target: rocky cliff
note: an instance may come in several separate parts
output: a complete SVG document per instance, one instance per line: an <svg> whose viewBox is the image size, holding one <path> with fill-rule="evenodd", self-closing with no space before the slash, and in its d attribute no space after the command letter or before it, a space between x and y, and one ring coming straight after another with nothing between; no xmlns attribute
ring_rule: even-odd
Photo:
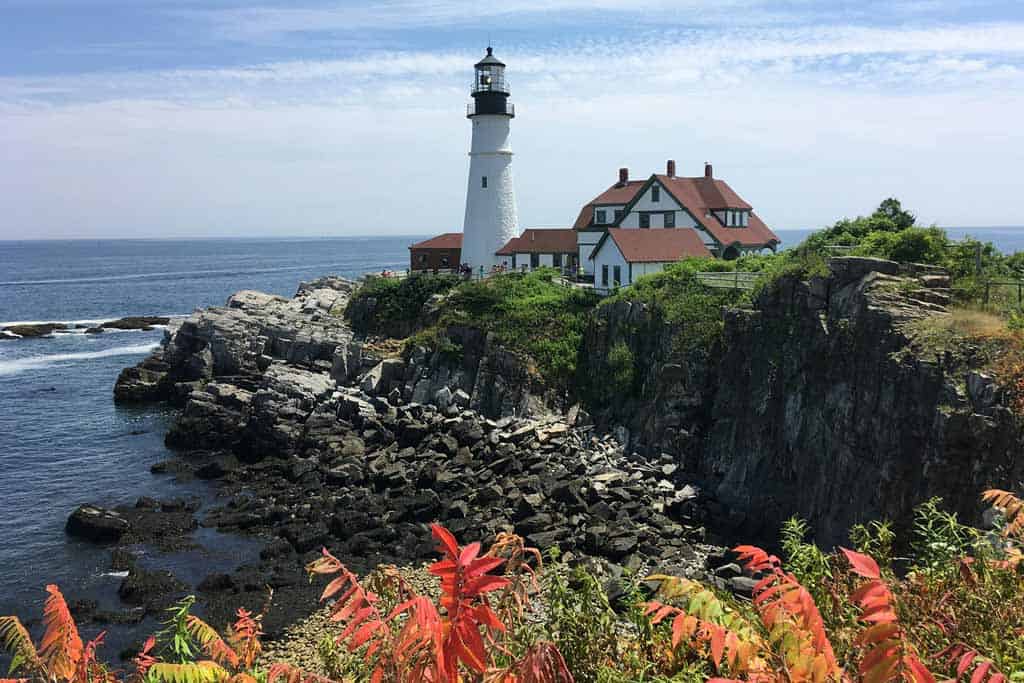
<svg viewBox="0 0 1024 683"><path fill-rule="evenodd" d="M673 462L683 479L703 486L714 522L731 536L774 538L781 521L795 514L808 519L821 543L844 542L850 524L884 517L905 525L915 504L937 495L968 520L978 517L977 494L988 485L1011 486L1024 478L1024 430L997 384L980 371L984 361L967 346L937 353L915 342L915 330L924 322L948 316L948 277L932 270L871 259L833 259L830 276L804 281L785 277L761 293L752 308L722 311L724 328L713 344L694 345L688 332L643 303L621 301L597 308L579 355L581 386L598 423L653 463ZM122 375L114 392L120 401L164 398L184 406L166 440L174 446L190 449L228 449L250 463L269 457L319 458L322 475L356 443L397 431L390 427L351 429L351 414L389 413L393 408L431 404L441 418L460 419L469 410L476 418L537 417L566 409L565 396L554 395L525 358L471 327L450 327L434 345L411 345L401 354L355 337L341 314L356 284L338 278L304 284L292 300L245 291L231 297L227 306L198 312L170 332L164 349ZM624 344L632 365L626 379L612 383L611 350Z"/></svg>
<svg viewBox="0 0 1024 683"><path fill-rule="evenodd" d="M916 346L913 329L924 320L948 315L948 278L931 270L871 259L843 258L831 261L831 276L804 281L784 278L763 292L751 310L725 310L723 338L712 347L680 353L674 342L684 331L665 324L645 305L621 303L601 309L586 340L583 356L596 360L592 373L611 372L599 361L613 344L624 341L633 350L639 378L634 397L610 406L604 419L628 425L634 445L647 451L672 453L722 505L717 515L727 530L772 538L782 521L795 513L809 520L820 542L845 542L850 524L883 517L905 524L914 505L936 495L967 519L978 518L978 492L991 485L1012 486L1024 476L1024 431L994 382L978 370L982 360L972 356L970 348L937 354Z"/></svg>

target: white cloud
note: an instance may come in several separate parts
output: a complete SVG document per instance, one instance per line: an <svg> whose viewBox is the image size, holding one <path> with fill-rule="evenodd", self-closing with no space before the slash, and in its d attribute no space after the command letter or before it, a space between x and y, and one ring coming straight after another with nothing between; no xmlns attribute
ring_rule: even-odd
<svg viewBox="0 0 1024 683"><path fill-rule="evenodd" d="M952 224L997 224L1018 220L998 206L966 204L962 197L1015 194L1024 141L1012 134L1024 112L1024 23L998 22L966 26L908 24L905 28L836 23L767 22L723 29L691 21L688 28L647 28L564 44L524 44L504 49L519 115L514 124L517 181L523 224L569 224L582 203L610 184L620 164L641 175L662 168L666 157L676 157L682 172L699 173L706 159L776 228L806 227L870 209L881 197L896 194L926 219ZM476 51L446 49L434 51L364 51L344 58L276 61L246 67L105 72L60 76L0 78L0 195L5 209L0 238L21 236L28 225L39 235L354 234L432 232L461 227L469 129L461 112ZM367 25L408 10L402 21L454 22L461 3L437 1L416 5L403 0L345 15ZM267 34L341 22L343 14L286 14L263 15ZM517 0L502 7L527 14L580 6L583 0ZM730 5L686 2L696 14L742 8L763 13L765 3L736 1ZM248 13L215 15L252 32ZM788 2L788 11L803 17L820 3ZM681 5L650 0L651 12L677 12ZM606 12L625 8L626 0L603 0ZM902 2L904 13L928 11Z"/></svg>

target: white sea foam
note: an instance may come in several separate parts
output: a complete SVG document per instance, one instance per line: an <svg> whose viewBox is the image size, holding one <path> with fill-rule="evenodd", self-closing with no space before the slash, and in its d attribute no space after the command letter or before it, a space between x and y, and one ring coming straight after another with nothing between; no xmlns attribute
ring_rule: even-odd
<svg viewBox="0 0 1024 683"><path fill-rule="evenodd" d="M72 328L77 325L87 325L91 327L107 322L118 320L126 316L122 314L116 314L107 317L91 319L65 320L53 320L13 321L0 321L0 329L7 327L21 325L31 325L54 324ZM163 314L152 317L164 317L173 319L187 317L189 314Z"/></svg>
<svg viewBox="0 0 1024 683"><path fill-rule="evenodd" d="M102 576L116 578L126 578L130 573L126 570L124 571L116 571L106 572L102 574Z"/></svg>
<svg viewBox="0 0 1024 683"><path fill-rule="evenodd" d="M37 356L8 360L0 360L0 376L11 375L22 372L40 369L56 364L71 362L84 361L110 357L140 355L146 354L157 348L160 344L154 343L112 348L100 351L56 354Z"/></svg>

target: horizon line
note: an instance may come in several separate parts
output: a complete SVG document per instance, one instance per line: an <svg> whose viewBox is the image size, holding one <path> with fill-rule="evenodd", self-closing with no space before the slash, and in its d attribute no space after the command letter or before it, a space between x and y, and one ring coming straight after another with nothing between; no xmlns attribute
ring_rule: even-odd
<svg viewBox="0 0 1024 683"><path fill-rule="evenodd" d="M390 235L357 234L339 235L326 234L320 235L257 235L253 236L235 235L144 237L121 237L115 236L85 237L0 238L0 244L9 243L73 242L108 241L137 242L180 241L249 240L275 240L310 241L336 239L384 239L417 238L443 233L428 232L430 233L409 233ZM963 226L953 225L943 226L934 224L925 226L913 226L924 228L937 227L944 230L1006 230L1017 229L1024 230L1024 224L984 225ZM776 228L776 232L813 231L828 229L830 225L811 228ZM528 229L566 229L547 226L536 226Z"/></svg>

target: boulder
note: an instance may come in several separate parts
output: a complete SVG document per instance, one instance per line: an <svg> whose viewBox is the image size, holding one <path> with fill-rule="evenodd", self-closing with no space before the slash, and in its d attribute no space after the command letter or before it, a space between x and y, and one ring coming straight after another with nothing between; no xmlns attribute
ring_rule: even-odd
<svg viewBox="0 0 1024 683"><path fill-rule="evenodd" d="M80 505L68 518L65 529L68 534L95 542L116 542L131 529L129 523L121 514L114 511L91 505Z"/></svg>
<svg viewBox="0 0 1024 683"><path fill-rule="evenodd" d="M118 595L125 603L145 606L147 612L153 613L161 612L171 605L188 587L167 570L149 570L133 567L118 588Z"/></svg>

